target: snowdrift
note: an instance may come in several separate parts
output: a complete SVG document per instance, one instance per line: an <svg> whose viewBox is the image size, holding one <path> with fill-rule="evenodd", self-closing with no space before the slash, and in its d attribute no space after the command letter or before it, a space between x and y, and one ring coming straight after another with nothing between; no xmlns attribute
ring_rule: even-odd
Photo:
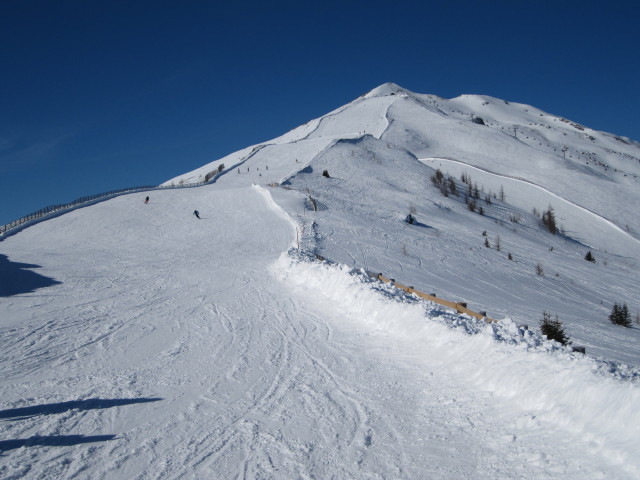
<svg viewBox="0 0 640 480"><path fill-rule="evenodd" d="M295 256L283 255L272 268L275 275L302 295L317 297L329 308L340 312L344 320L364 330L381 332L385 336L400 337L407 348L416 349L425 365L444 369L455 375L455 379L517 404L526 412L528 428L561 429L574 435L588 445L588 454L603 456L634 474L640 473L640 462L635 452L640 439L640 431L636 428L640 423L640 370L597 360L578 354L529 330L519 327L509 318L490 324L453 312L443 312L440 306L408 297L401 291L370 280L368 276L343 265L332 265Z"/></svg>

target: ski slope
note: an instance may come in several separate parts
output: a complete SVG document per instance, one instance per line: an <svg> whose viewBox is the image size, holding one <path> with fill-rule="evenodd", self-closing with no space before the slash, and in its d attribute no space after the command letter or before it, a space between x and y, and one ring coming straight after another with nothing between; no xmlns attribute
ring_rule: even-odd
<svg viewBox="0 0 640 480"><path fill-rule="evenodd" d="M381 273L402 283L450 300L467 302L475 311L487 311L492 318L508 318L536 329L544 310L559 316L574 344L587 347L587 354L640 367L640 330L619 328L607 322L614 303L626 303L634 319L640 313L637 292L640 287L640 224L637 209L640 180L640 144L631 140L594 130L529 106L480 95L466 95L448 100L432 95L416 94L393 84L385 84L357 99L276 139L240 151L170 180L166 184L195 181L224 164L226 169L215 183L227 186L281 185L313 198L324 207L314 214L296 206L286 209L310 237L303 247L333 261ZM464 172L480 190L484 216L469 212L464 200L466 187L459 179ZM460 195L446 198L429 182L437 167L456 181ZM564 235L549 235L531 210L543 211L552 205ZM414 210L419 226L411 228L402 222L408 213ZM507 195L505 201L495 201L495 196L502 187ZM597 260L592 264L583 259L589 250ZM494 198L491 205L484 203L487 196ZM545 275L535 275L539 265ZM332 179L321 177L326 169Z"/></svg>
<svg viewBox="0 0 640 480"><path fill-rule="evenodd" d="M633 315L640 310L637 300L640 227L637 214L640 146L634 141L584 127L525 105L472 94L448 100L385 84L348 104L272 140L240 150L168 181L165 185L201 182L207 174L224 166L212 184L196 188L169 189L119 196L38 223L0 241L0 478L68 479L333 478L532 479L639 478L640 329L615 326L606 320L613 302L627 302ZM376 272L445 299L463 302L499 321L491 325L400 294L395 288L372 281L363 271ZM544 310L558 315L574 344L586 346L586 356L541 337L538 324ZM485 198L503 187L507 199L483 203L483 215L467 209L461 175L470 175ZM552 203L566 235L546 233L530 209L544 209ZM461 194L445 197L430 181L438 168L451 177ZM413 226L403 221L410 211L418 218ZM596 263L584 261L586 251L593 251Z"/></svg>
<svg viewBox="0 0 640 480"><path fill-rule="evenodd" d="M344 268L313 262L285 254L296 241L297 227L262 187L225 187L220 184L195 189L158 191L145 206L142 194L123 196L43 222L3 241L2 249L11 263L32 265L28 268L59 283L32 291L34 279L25 277L21 293L3 296L0 377L0 477L5 478L178 479L197 478L466 478L470 479L519 478L636 478L640 471L637 455L639 388L628 372L607 373L596 360L570 354L507 321L497 327L472 322L429 305L407 299ZM278 190L279 203L294 211L301 206L304 196ZM191 214L197 207L201 221Z"/></svg>

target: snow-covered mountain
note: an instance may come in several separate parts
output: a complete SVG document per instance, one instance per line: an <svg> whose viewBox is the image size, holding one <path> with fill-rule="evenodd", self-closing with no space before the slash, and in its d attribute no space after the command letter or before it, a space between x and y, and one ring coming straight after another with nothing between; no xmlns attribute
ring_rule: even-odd
<svg viewBox="0 0 640 480"><path fill-rule="evenodd" d="M637 447L640 437L640 329L614 326L607 319L614 303L626 303L634 317L639 309L640 220L635 212L640 178L640 144L591 129L527 106L471 94L448 100L385 84L344 106L268 142L246 148L168 181L166 185L201 182L210 172L221 171L209 185L124 195L38 223L0 242L0 478L176 479L181 478L416 478L633 479L640 475ZM498 321L487 323L411 297L367 276L368 270L446 299L464 302ZM538 325L544 310L558 316L575 345L586 346L586 356L541 337ZM551 205L562 232L552 235L532 211L544 212ZM596 262L583 259L589 250Z"/></svg>
<svg viewBox="0 0 640 480"><path fill-rule="evenodd" d="M558 315L576 344L585 345L594 354L640 366L640 338L637 330L620 329L607 322L614 303L626 303L634 316L640 312L638 263L640 259L640 143L592 129L528 106L484 96L466 95L449 100L431 95L419 95L390 83L381 86L345 106L269 142L247 148L166 183L194 182L224 163L227 172L217 183L238 186L251 184L280 185L316 198L325 208L313 214L290 211L306 227L306 247L331 260L382 273L405 284L455 300L465 301L496 318L507 316L520 323L536 326L544 310ZM460 195L444 197L431 180L437 169L454 180ZM561 235L548 234L534 210L540 214L552 206ZM479 191L476 213L470 212L464 197L470 187L459 180L464 174ZM422 227L402 223L412 210ZM583 260L589 250L597 260L594 264ZM327 169L330 179L320 175Z"/></svg>
<svg viewBox="0 0 640 480"><path fill-rule="evenodd" d="M385 84L351 103L272 141L252 148L261 150L249 155L243 150L223 159L227 165L241 161L249 165L265 162L286 162L293 156L306 165L339 140L363 139L369 134L378 145L380 160L396 157L402 152L453 174L466 171L474 181L495 193L503 185L509 203L530 212L534 207L541 211L552 204L568 236L589 246L636 258L640 256L640 218L636 213L640 178L640 144L629 139L593 130L526 105L511 103L486 96L466 95L449 100L430 95L415 94L393 84ZM171 181L189 181L211 168L210 164ZM266 178L284 180L272 172ZM344 162L343 168L350 168L350 163Z"/></svg>

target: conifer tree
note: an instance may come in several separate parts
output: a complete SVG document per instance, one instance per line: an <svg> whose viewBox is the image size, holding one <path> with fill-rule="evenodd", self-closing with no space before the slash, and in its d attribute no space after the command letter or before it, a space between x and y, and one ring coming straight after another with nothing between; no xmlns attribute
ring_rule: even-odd
<svg viewBox="0 0 640 480"><path fill-rule="evenodd" d="M626 303L622 304L615 303L609 316L611 323L629 328L632 324L629 312Z"/></svg>
<svg viewBox="0 0 640 480"><path fill-rule="evenodd" d="M564 345L570 344L571 343L568 335L564 332L563 324L559 320L557 315L555 315L555 320L552 319L550 313L544 310L542 319L540 322L541 333L546 336L550 340L554 340Z"/></svg>
<svg viewBox="0 0 640 480"><path fill-rule="evenodd" d="M542 214L542 221L545 226L549 232L555 235L558 231L556 223L555 215L552 207L550 205L547 210Z"/></svg>

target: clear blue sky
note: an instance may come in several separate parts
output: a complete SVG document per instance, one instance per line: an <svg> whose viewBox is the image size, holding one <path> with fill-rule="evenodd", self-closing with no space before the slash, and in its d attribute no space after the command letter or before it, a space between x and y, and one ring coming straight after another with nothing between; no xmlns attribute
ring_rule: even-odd
<svg viewBox="0 0 640 480"><path fill-rule="evenodd" d="M416 92L436 94L448 98L464 94L483 94L531 105L594 128L640 140L639 1L430 1L388 2L344 0L340 2L178 1L0 0L0 225L51 204L67 202L81 196L130 186L157 184L241 148L270 139L346 103L388 80Z"/></svg>

